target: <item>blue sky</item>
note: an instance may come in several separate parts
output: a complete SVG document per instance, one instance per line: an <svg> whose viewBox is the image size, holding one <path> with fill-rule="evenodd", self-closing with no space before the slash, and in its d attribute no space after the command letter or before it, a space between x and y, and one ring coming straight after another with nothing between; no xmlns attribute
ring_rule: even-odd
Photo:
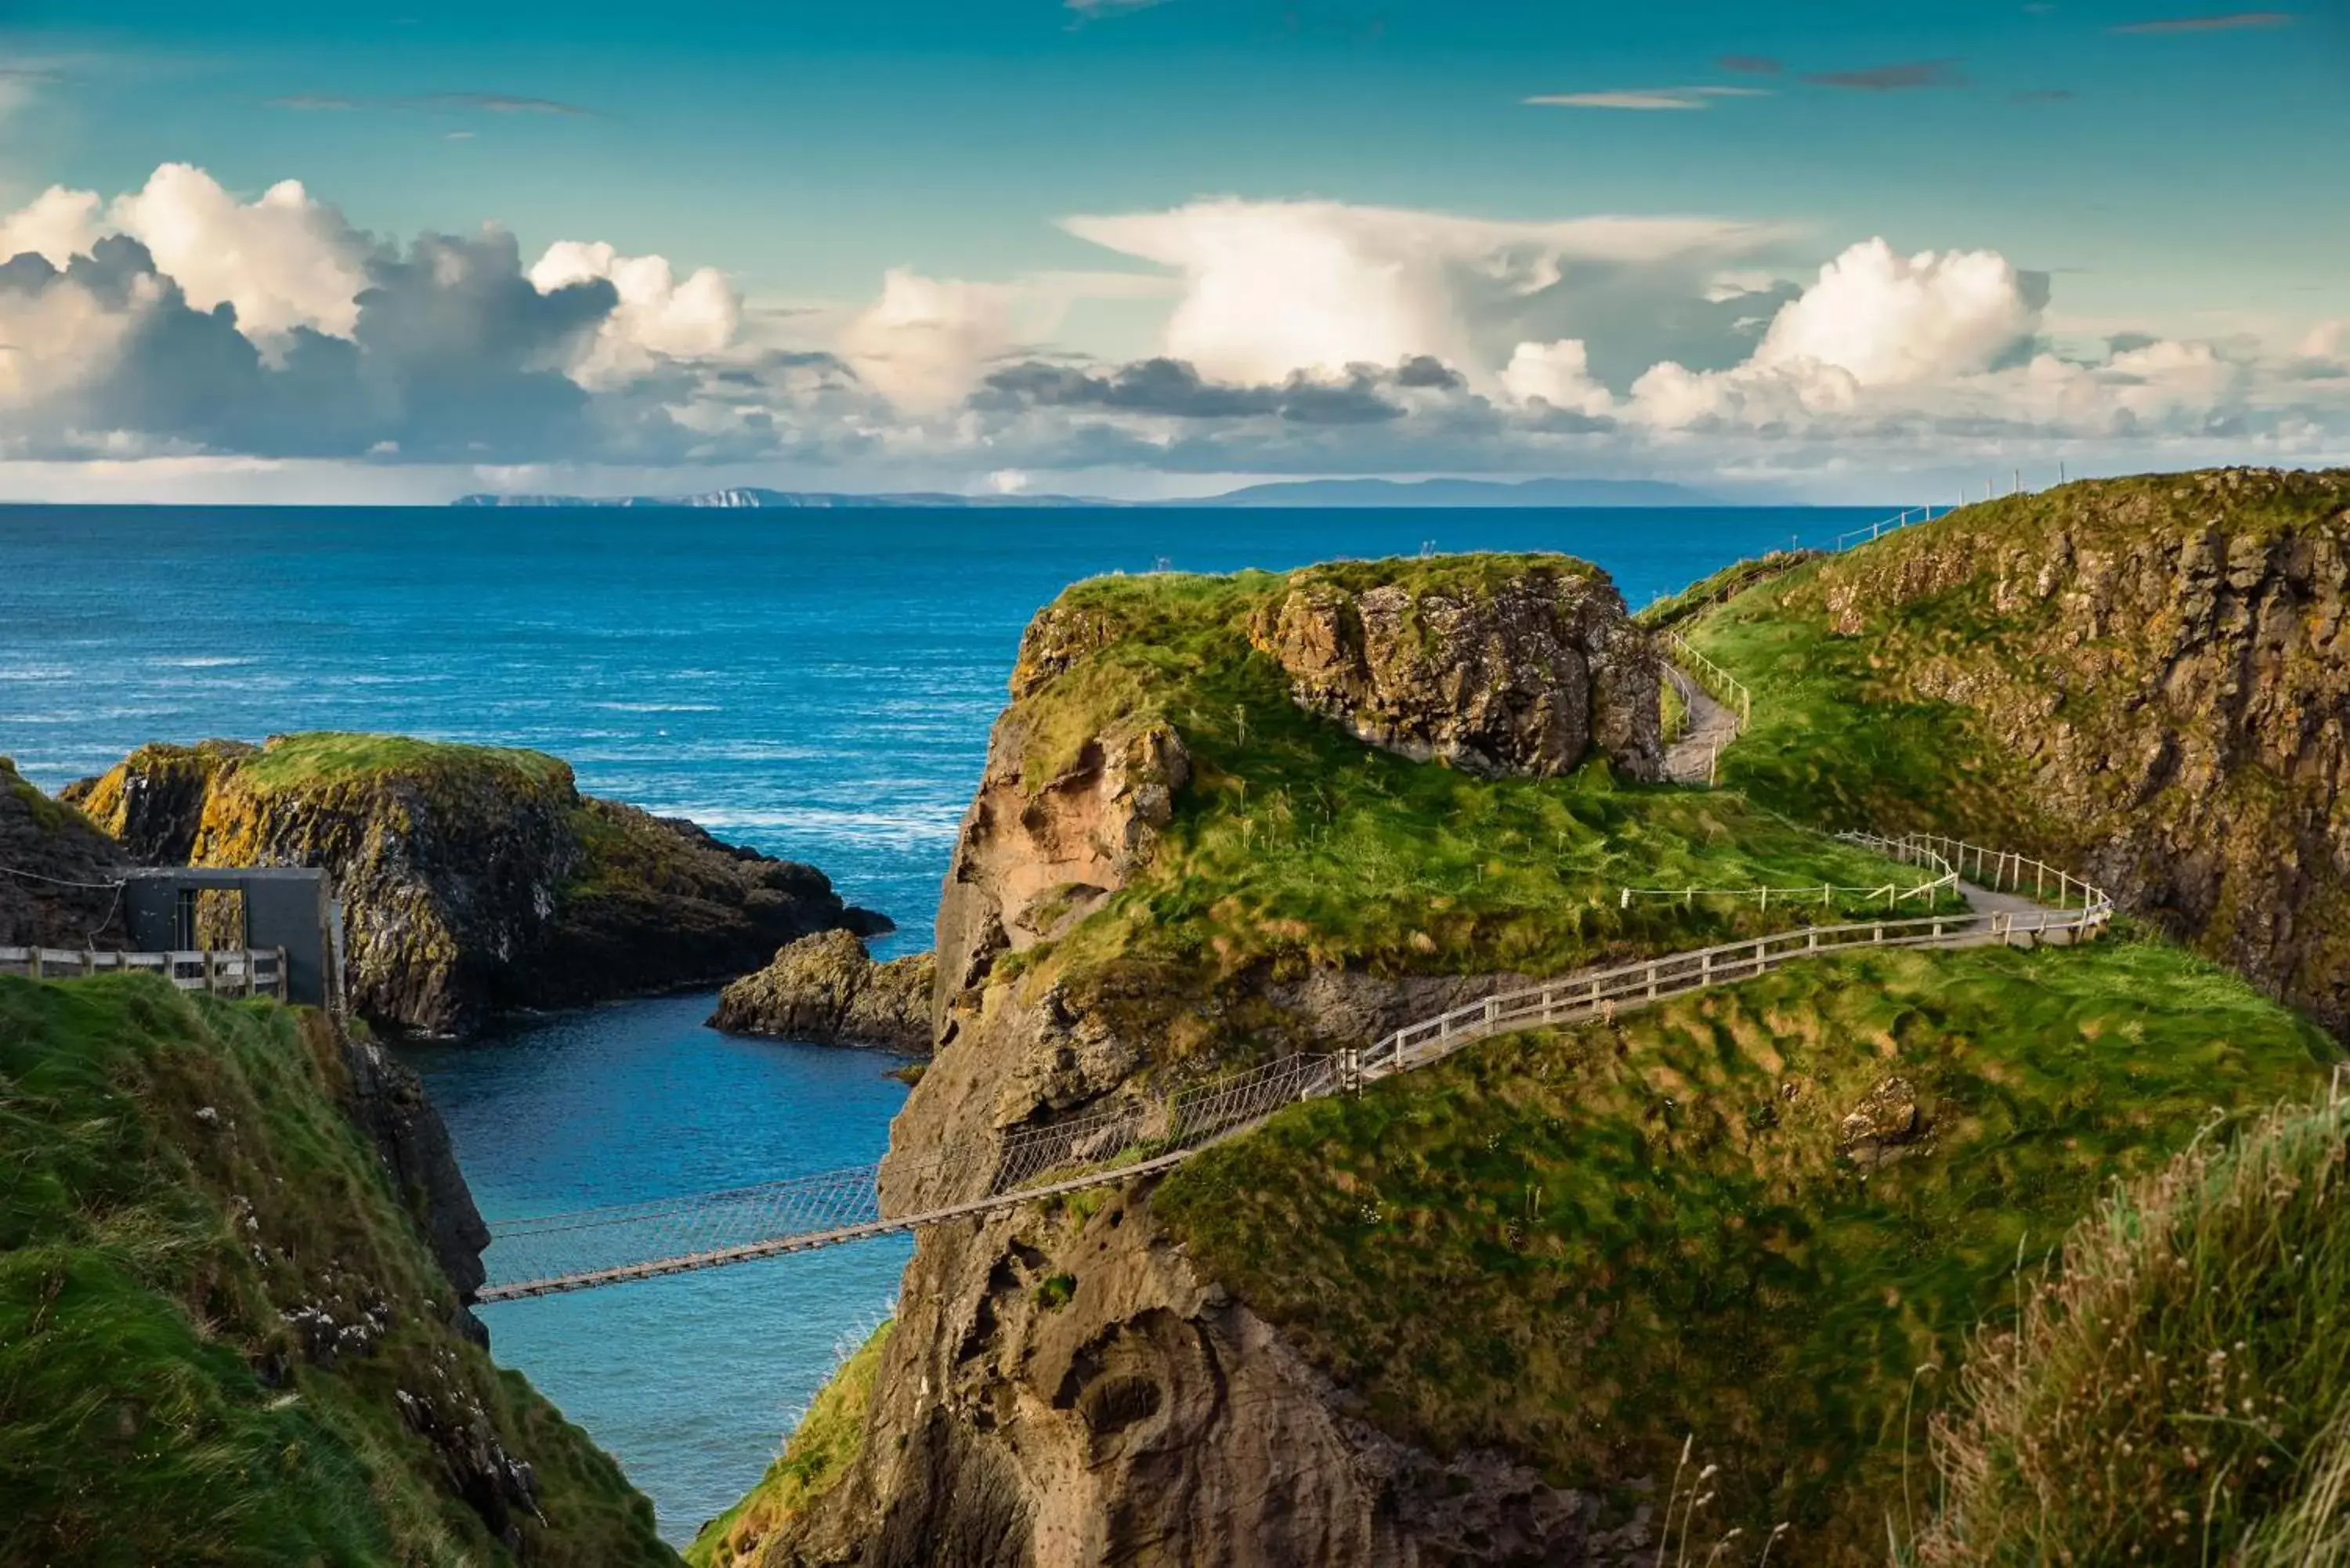
<svg viewBox="0 0 2350 1568"><path fill-rule="evenodd" d="M1196 1L1078 8L1047 0L848 5L720 0L693 6L394 0L377 9L232 0L207 9L133 0L90 12L40 1L0 12L0 206L17 208L53 185L109 198L140 189L160 164L188 163L244 200L287 178L378 240L501 228L527 262L560 240L722 272L754 319L822 324L874 301L889 271L1018 290L1050 273L1122 273L1159 283L1159 294L1087 286L993 340L987 365L1025 351L1119 364L1170 351L1169 264L1078 238L1063 219L1174 212L1207 198L1365 208L1533 224L1600 216L1693 216L1772 226L1779 237L1741 264L1797 284L1847 246L1882 235L1896 253L1989 251L2050 286L2029 335L2077 357L2116 333L2284 353L2350 312L2350 181L2340 105L2350 94L2350 18L2338 2L2279 9L2123 3L1589 6L1519 0ZM793 351L837 351L817 328Z"/></svg>

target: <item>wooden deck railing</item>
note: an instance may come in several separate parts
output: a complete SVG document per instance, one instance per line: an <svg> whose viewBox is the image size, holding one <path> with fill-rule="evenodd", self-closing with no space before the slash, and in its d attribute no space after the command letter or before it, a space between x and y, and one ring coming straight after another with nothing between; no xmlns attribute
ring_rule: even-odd
<svg viewBox="0 0 2350 1568"><path fill-rule="evenodd" d="M288 971L285 949L140 952L35 947L0 947L0 972L52 980L88 977L104 973L142 972L161 974L180 989L225 996L273 995L284 1002L288 996Z"/></svg>

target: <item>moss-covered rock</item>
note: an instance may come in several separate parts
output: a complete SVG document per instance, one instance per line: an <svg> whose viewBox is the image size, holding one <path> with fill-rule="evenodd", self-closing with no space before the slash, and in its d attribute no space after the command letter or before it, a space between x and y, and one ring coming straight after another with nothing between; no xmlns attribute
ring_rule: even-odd
<svg viewBox="0 0 2350 1568"><path fill-rule="evenodd" d="M392 1028L438 1033L463 1033L496 1007L565 1005L727 978L756 966L780 943L817 929L885 927L879 917L846 907L819 871L719 842L694 826L579 794L567 764L537 752L328 732L274 737L261 748L148 746L75 793L105 827L158 859L205 866L320 866L332 872L346 915L347 994L360 1015Z"/></svg>
<svg viewBox="0 0 2350 1568"><path fill-rule="evenodd" d="M0 976L0 1562L117 1568L167 1562L263 1568L301 1563L394 1563L473 1568L516 1562L599 1568L672 1563L646 1499L518 1375L493 1366L429 1237L440 1231L443 1259L480 1245L469 1199L432 1145L436 1127L407 1077L370 1045L338 1035L320 1014L182 995L152 976L107 976L47 984Z"/></svg>
<svg viewBox="0 0 2350 1568"><path fill-rule="evenodd" d="M858 937L843 929L807 936L779 950L769 966L733 982L723 992L709 1025L725 1032L816 1043L880 1046L912 1054L927 1054L931 1045L931 1010L934 961L929 951L877 964Z"/></svg>

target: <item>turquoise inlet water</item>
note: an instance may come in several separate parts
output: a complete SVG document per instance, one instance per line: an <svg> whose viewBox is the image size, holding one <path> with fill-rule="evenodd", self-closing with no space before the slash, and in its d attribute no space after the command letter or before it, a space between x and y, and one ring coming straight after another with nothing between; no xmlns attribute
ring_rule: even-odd
<svg viewBox="0 0 2350 1568"><path fill-rule="evenodd" d="M1890 508L1851 510L776 512L327 509L0 508L0 751L46 787L103 769L139 742L323 728L370 729L541 748L570 760L584 789L697 820L723 836L823 867L849 897L901 922L885 952L927 946L940 881L1025 620L1071 578L1115 570L1277 568L1326 558L1465 549L1559 549L1598 561L1637 607L1735 559L1791 541L1820 545ZM873 1054L722 1038L702 1028L707 995L660 999L514 1023L482 1042L416 1052L484 1211L495 1216L646 1198L870 1161L904 1093ZM488 1311L495 1346L621 1459L679 1540L754 1481L846 1337L886 1312L907 1248L893 1241Z"/></svg>

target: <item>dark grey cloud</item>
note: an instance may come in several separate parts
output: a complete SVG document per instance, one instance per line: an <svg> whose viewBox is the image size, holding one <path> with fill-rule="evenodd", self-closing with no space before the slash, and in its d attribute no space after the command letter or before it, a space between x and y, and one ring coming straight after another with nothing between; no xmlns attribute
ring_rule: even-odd
<svg viewBox="0 0 2350 1568"><path fill-rule="evenodd" d="M421 235L404 254L386 246L371 257L349 339L297 328L267 358L239 329L232 306L198 311L137 240L109 235L62 270L33 254L0 265L0 317L57 289L78 289L126 328L104 371L11 422L16 455L83 456L129 436L157 451L187 448L280 458L368 457L403 462L525 462L626 455L647 461L685 461L709 442L679 428L663 405L690 392L689 372L669 368L626 387L591 394L562 371L618 306L614 286L599 278L542 293L525 276L512 236L492 232L472 236Z"/></svg>
<svg viewBox="0 0 2350 1568"><path fill-rule="evenodd" d="M1801 78L1808 84L1848 90L1879 92L1964 86L1966 79L1954 57L1933 60L1897 63L1855 69L1807 73Z"/></svg>
<svg viewBox="0 0 2350 1568"><path fill-rule="evenodd" d="M1190 362L1168 358L1149 358L1103 371L1031 360L994 371L971 400L983 411L1011 411L1024 408L1095 409L1191 421L1245 420L1268 417L1300 424L1357 424L1382 422L1402 417L1407 410L1384 394L1390 388L1457 389L1465 384L1458 375L1430 357L1417 357L1392 370L1357 365L1336 382L1295 374L1280 384L1245 385L1208 381Z"/></svg>
<svg viewBox="0 0 2350 1568"><path fill-rule="evenodd" d="M2145 20L2114 26L2109 31L2120 35L2176 35L2245 29L2273 28L2291 25L2298 19L2297 12L2262 10Z"/></svg>
<svg viewBox="0 0 2350 1568"><path fill-rule="evenodd" d="M1458 389L1467 385L1465 379L1460 373L1433 357L1424 355L1408 358L1398 367L1396 383L1403 388Z"/></svg>

